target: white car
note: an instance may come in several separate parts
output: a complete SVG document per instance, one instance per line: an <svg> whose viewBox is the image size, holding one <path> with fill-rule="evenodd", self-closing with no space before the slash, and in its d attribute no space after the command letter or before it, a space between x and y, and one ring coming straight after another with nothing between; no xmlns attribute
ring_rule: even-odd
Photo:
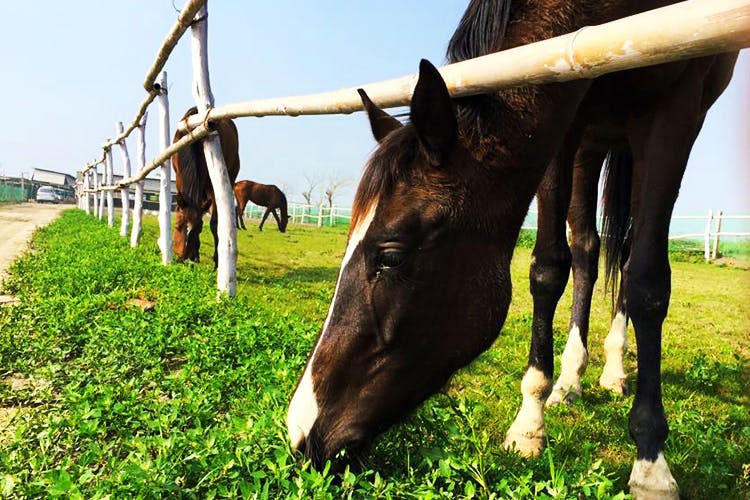
<svg viewBox="0 0 750 500"><path fill-rule="evenodd" d="M36 195L36 201L39 203L62 203L64 200L64 195L62 191L57 188L50 186L43 186L38 188Z"/></svg>

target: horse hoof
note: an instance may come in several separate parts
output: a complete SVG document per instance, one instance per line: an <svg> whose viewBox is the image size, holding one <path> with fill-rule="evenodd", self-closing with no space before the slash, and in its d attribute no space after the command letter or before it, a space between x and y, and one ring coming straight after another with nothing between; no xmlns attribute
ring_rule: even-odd
<svg viewBox="0 0 750 500"><path fill-rule="evenodd" d="M555 386L552 391L546 402L546 406L550 407L560 405L558 404L564 403L567 405L572 405L574 401L578 399L581 395L581 387L572 386L565 388L561 386Z"/></svg>
<svg viewBox="0 0 750 500"><path fill-rule="evenodd" d="M544 446L544 433L533 432L525 433L518 433L511 429L507 432L504 444L504 448L509 451L515 451L525 458L536 457L540 454Z"/></svg>
<svg viewBox="0 0 750 500"><path fill-rule="evenodd" d="M604 388L616 394L625 395L628 393L627 386L626 377L610 376L603 373L599 380L599 385Z"/></svg>
<svg viewBox="0 0 750 500"><path fill-rule="evenodd" d="M644 459L636 460L633 467L629 481L630 492L634 499L663 500L675 500L679 499L678 487L662 454L659 454L656 460L652 462Z"/></svg>

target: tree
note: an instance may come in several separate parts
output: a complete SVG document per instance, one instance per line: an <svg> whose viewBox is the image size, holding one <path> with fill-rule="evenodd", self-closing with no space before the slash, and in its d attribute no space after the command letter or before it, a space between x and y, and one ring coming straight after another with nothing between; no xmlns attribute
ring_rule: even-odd
<svg viewBox="0 0 750 500"><path fill-rule="evenodd" d="M314 193L320 182L320 177L316 174L311 175L306 173L304 177L306 183L306 187L302 191L301 193L307 205L314 205L313 199Z"/></svg>
<svg viewBox="0 0 750 500"><path fill-rule="evenodd" d="M346 186L351 183L351 179L344 177L331 177L325 190L325 197L328 202L328 206L329 208L333 207L333 203L334 197L337 191L341 188Z"/></svg>

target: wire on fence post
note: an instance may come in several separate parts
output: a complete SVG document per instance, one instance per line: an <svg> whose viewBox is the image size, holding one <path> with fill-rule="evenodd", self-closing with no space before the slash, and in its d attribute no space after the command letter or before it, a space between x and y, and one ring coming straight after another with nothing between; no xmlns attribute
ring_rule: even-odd
<svg viewBox="0 0 750 500"><path fill-rule="evenodd" d="M142 228L143 205L144 191L144 185L145 181L141 180L135 184L135 189L133 213L133 223L131 233L130 245L134 248L139 245ZM137 127L137 162L139 171L145 167L145 129L147 118L147 113L144 113Z"/></svg>
<svg viewBox="0 0 750 500"><path fill-rule="evenodd" d="M172 167L170 158L166 158L160 168L159 216L158 214L160 234L158 243L162 256L162 262L165 266L170 263L172 259L171 210L172 201L171 190L171 171ZM162 152L169 147L170 143L169 104L167 86L167 74L164 70L160 75L157 83L159 87L158 108L158 116L160 125L159 134L159 147Z"/></svg>
<svg viewBox="0 0 750 500"><path fill-rule="evenodd" d="M229 178L218 135L214 132L209 134L203 141L203 149L214 193L214 199L218 222L218 241L216 249L217 261L217 287L219 296L225 293L229 297L236 295L236 276L237 242L234 196L232 183ZM207 43L207 8L204 4L198 12L191 27L194 83L194 95L199 114L207 118L207 114L214 105L214 100L211 91L208 66Z"/></svg>

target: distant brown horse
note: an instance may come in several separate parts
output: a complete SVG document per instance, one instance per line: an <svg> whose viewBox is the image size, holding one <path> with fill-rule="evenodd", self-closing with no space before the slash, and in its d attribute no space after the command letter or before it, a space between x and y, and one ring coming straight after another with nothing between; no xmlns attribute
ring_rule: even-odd
<svg viewBox="0 0 750 500"><path fill-rule="evenodd" d="M285 232L288 222L287 200L284 194L277 186L263 184L247 180L243 180L236 183L234 187L234 192L237 202L236 210L238 227L246 230L243 213L249 200L256 205L267 207L258 228L262 231L263 226L269 214L272 214L276 221L279 231L283 233ZM276 213L276 208L280 209L280 216Z"/></svg>
<svg viewBox="0 0 750 500"><path fill-rule="evenodd" d="M209 175L202 144L197 142L172 156L172 163L176 176L176 202L177 206L176 219L173 236L173 248L178 260L199 261L200 235L203 224L202 216L210 209L211 213L210 225L214 240L214 264L217 265L217 256L216 249L218 242L216 205L213 188ZM236 127L231 119L221 119L211 123L214 130L218 131L224 158L228 171L229 177L232 182L236 179L240 166L238 151L238 135ZM186 112L182 119L198 113L194 106ZM177 131L174 136L173 143L185 136L185 132Z"/></svg>

